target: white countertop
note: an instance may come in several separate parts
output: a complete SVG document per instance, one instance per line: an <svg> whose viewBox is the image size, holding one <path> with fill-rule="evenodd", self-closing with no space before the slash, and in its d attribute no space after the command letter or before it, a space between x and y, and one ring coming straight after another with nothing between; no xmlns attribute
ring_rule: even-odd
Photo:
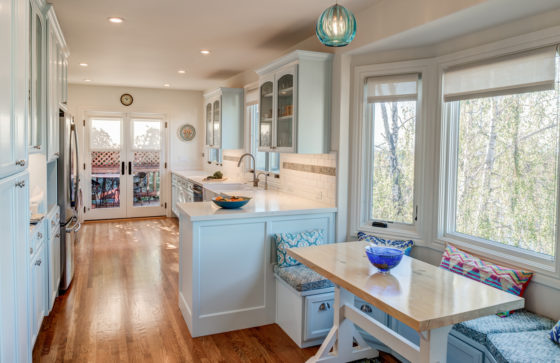
<svg viewBox="0 0 560 363"><path fill-rule="evenodd" d="M171 170L171 173L175 174L186 179L193 176L202 176L208 173L203 170L179 170L173 169L175 170Z"/></svg>
<svg viewBox="0 0 560 363"><path fill-rule="evenodd" d="M206 178L212 173L207 171L201 170L172 170L171 173L175 174L193 183L198 184L204 186L215 184L239 184L243 183L243 181L235 179L226 178L225 180L203 180Z"/></svg>
<svg viewBox="0 0 560 363"><path fill-rule="evenodd" d="M302 214L303 211L307 214L327 213L336 212L337 208L320 202L307 199L280 192L267 190L228 190L223 192L223 194L244 196L251 197L251 201L240 209L223 209L219 207L212 202L199 202L185 203L177 204L182 218L188 218L192 221L218 220L227 219L239 219L257 217L265 217L279 215L283 215Z"/></svg>

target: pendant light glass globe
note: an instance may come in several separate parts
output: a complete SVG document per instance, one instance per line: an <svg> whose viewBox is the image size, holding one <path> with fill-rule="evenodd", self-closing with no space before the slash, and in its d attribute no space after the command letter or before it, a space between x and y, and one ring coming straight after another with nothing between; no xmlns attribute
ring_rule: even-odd
<svg viewBox="0 0 560 363"><path fill-rule="evenodd" d="M316 25L316 34L318 38L324 45L332 47L340 47L348 45L354 38L356 33L356 21L354 15L347 9L342 6L336 4L328 8L320 15Z"/></svg>

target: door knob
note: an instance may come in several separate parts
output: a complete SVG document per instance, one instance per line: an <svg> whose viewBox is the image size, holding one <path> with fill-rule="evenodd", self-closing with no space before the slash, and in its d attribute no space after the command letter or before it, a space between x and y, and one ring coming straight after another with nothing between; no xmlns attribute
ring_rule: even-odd
<svg viewBox="0 0 560 363"><path fill-rule="evenodd" d="M22 159L22 160L15 161L17 162L15 164L18 166L22 166L22 167L26 165L26 161Z"/></svg>

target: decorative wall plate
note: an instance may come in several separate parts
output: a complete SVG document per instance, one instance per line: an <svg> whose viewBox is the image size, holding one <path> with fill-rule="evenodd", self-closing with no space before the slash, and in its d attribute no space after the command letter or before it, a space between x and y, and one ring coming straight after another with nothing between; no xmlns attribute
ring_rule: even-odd
<svg viewBox="0 0 560 363"><path fill-rule="evenodd" d="M195 127L189 124L186 124L179 127L178 131L178 135L181 140L185 141L189 141L193 140L196 135L196 132Z"/></svg>

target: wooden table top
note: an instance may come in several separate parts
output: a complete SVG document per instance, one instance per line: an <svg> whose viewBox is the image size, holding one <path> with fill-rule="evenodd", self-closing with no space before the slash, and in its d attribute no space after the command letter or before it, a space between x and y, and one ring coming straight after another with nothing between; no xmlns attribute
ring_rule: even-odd
<svg viewBox="0 0 560 363"><path fill-rule="evenodd" d="M324 276L336 284L414 329L418 331L429 330L504 311L519 309L524 307L524 299L454 273L404 255L401 263L386 275L380 273L369 261L365 253L366 242L346 242L309 247L289 249L288 254Z"/></svg>

